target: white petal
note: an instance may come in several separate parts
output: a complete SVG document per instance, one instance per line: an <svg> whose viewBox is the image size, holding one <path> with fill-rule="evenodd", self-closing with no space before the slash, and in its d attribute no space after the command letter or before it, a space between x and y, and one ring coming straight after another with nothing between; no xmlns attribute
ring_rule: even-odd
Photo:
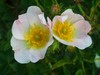
<svg viewBox="0 0 100 75"><path fill-rule="evenodd" d="M97 68L100 68L100 57L97 53L94 60L94 61Z"/></svg>
<svg viewBox="0 0 100 75"><path fill-rule="evenodd" d="M28 21L27 14L26 13L18 16L20 17L18 19L21 23L25 31L27 32L28 29L30 25Z"/></svg>
<svg viewBox="0 0 100 75"><path fill-rule="evenodd" d="M32 49L31 48L29 57L31 61L31 62L35 63L40 60L44 58L47 48L46 46L45 48L37 50Z"/></svg>
<svg viewBox="0 0 100 75"><path fill-rule="evenodd" d="M65 16L61 16L62 23L67 20L68 16L66 14Z"/></svg>
<svg viewBox="0 0 100 75"><path fill-rule="evenodd" d="M30 23L30 25L34 25L34 23L39 24L41 24L40 20L38 16L40 14L42 14L42 12L39 7L35 6L30 6L27 11L27 17Z"/></svg>
<svg viewBox="0 0 100 75"><path fill-rule="evenodd" d="M52 22L49 17L47 17L47 21L49 26L50 26L51 29L52 26Z"/></svg>
<svg viewBox="0 0 100 75"><path fill-rule="evenodd" d="M60 43L71 46L75 46L71 43L73 42L69 42L59 38L59 37L54 34L53 33L54 38L56 38Z"/></svg>
<svg viewBox="0 0 100 75"><path fill-rule="evenodd" d="M58 20L62 22L62 23L69 18L68 17L67 15L65 16L55 16L53 19L53 25L55 25L55 22Z"/></svg>
<svg viewBox="0 0 100 75"><path fill-rule="evenodd" d="M19 20L15 20L12 27L12 32L13 36L17 39L23 40L24 39L24 35L23 35L25 30L23 26Z"/></svg>
<svg viewBox="0 0 100 75"><path fill-rule="evenodd" d="M79 48L80 49L84 49L88 47L92 44L92 40L90 36L86 35L84 35L84 37L73 39L74 40L72 44Z"/></svg>
<svg viewBox="0 0 100 75"><path fill-rule="evenodd" d="M53 24L54 26L57 20L61 21L61 17L59 16L55 16L53 19Z"/></svg>
<svg viewBox="0 0 100 75"><path fill-rule="evenodd" d="M66 15L73 14L73 13L72 9L68 9L64 11L61 15Z"/></svg>
<svg viewBox="0 0 100 75"><path fill-rule="evenodd" d="M76 30L77 35L86 34L91 30L91 25L89 24L90 23L84 20L81 20L73 24Z"/></svg>
<svg viewBox="0 0 100 75"><path fill-rule="evenodd" d="M53 35L57 40L63 44L71 46L76 47L80 49L84 49L88 47L92 44L92 40L90 36L86 35L84 37L80 38L73 39L73 42L69 42L62 39L61 39L55 35L53 33Z"/></svg>
<svg viewBox="0 0 100 75"><path fill-rule="evenodd" d="M54 40L52 36L51 37L47 45L47 47L48 47L53 44Z"/></svg>
<svg viewBox="0 0 100 75"><path fill-rule="evenodd" d="M51 36L52 34L52 26L53 26L52 22L48 16L47 18L47 23L48 27L50 30Z"/></svg>
<svg viewBox="0 0 100 75"><path fill-rule="evenodd" d="M22 40L15 39L13 36L11 39L11 44L12 48L14 51L23 50L27 50L26 42Z"/></svg>
<svg viewBox="0 0 100 75"><path fill-rule="evenodd" d="M27 20L27 15L26 14L22 14L21 16L20 14L18 20L15 20L12 27L12 33L15 38L23 40L24 39L23 35L26 31L27 33L27 31L29 27L28 18Z"/></svg>
<svg viewBox="0 0 100 75"><path fill-rule="evenodd" d="M28 12L32 14L38 14L36 15L41 14L42 14L42 12L40 8L36 6L30 6L27 11Z"/></svg>
<svg viewBox="0 0 100 75"><path fill-rule="evenodd" d="M54 41L53 38L51 38L47 45L43 48L38 50L32 49L30 51L30 55L29 55L31 62L35 63L40 60L43 59L46 53L47 49L53 42Z"/></svg>
<svg viewBox="0 0 100 75"><path fill-rule="evenodd" d="M27 50L18 50L20 51L15 51L14 56L16 61L18 61L18 62L23 64L28 63L30 62L29 57L29 51Z"/></svg>
<svg viewBox="0 0 100 75"><path fill-rule="evenodd" d="M61 14L63 16L68 16L68 17L67 21L73 24L74 23L80 20L84 20L84 18L79 14L72 13L74 12L70 9L68 9Z"/></svg>
<svg viewBox="0 0 100 75"><path fill-rule="evenodd" d="M71 14L67 16L69 17L68 18L67 21L73 24L74 23L81 20L85 20L84 19L80 14Z"/></svg>
<svg viewBox="0 0 100 75"><path fill-rule="evenodd" d="M47 25L44 15L44 13L39 15L38 15L42 24L45 25Z"/></svg>

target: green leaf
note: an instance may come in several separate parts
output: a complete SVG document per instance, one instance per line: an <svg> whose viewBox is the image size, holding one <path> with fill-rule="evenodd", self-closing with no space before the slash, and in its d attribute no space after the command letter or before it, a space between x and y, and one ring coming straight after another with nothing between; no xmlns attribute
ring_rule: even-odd
<svg viewBox="0 0 100 75"><path fill-rule="evenodd" d="M63 66L64 75L70 75L70 71L67 69L67 66Z"/></svg>
<svg viewBox="0 0 100 75"><path fill-rule="evenodd" d="M66 64L73 64L73 62L71 61L69 61L65 58L59 61L53 65L52 70L53 70L60 67L65 65Z"/></svg>
<svg viewBox="0 0 100 75"><path fill-rule="evenodd" d="M82 69L80 69L76 71L75 75L83 75L83 73Z"/></svg>
<svg viewBox="0 0 100 75"><path fill-rule="evenodd" d="M53 46L53 51L57 49L59 49L59 42L55 40Z"/></svg>

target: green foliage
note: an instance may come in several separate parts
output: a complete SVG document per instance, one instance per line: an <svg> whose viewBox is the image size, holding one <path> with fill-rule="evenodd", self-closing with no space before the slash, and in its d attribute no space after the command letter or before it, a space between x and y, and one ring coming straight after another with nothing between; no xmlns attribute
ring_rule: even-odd
<svg viewBox="0 0 100 75"><path fill-rule="evenodd" d="M100 68L96 68L94 62L94 58L96 53L100 55L100 23L99 19L100 15L100 0L0 0L0 75L85 75L86 72L86 75L100 75ZM11 30L12 26L14 20L18 18L18 15L25 13L28 7L33 5L38 6L41 8L45 15L46 16L50 17L52 19L55 15L59 15L60 14L65 10L69 8L73 9L74 12L82 15L86 18L85 19L89 21L92 27L92 29L90 33L89 34L92 38L93 44L89 47L82 51L75 48L71 48L67 46L63 45L56 40L54 42L48 49L48 50L44 59L34 64L33 63L29 63L24 65L17 62L14 58L14 53L10 45L10 40L12 36ZM55 11L53 10L55 5L59 6L57 12L53 12Z"/></svg>
<svg viewBox="0 0 100 75"><path fill-rule="evenodd" d="M76 71L75 75L83 75L83 73L81 69L77 70L79 71Z"/></svg>

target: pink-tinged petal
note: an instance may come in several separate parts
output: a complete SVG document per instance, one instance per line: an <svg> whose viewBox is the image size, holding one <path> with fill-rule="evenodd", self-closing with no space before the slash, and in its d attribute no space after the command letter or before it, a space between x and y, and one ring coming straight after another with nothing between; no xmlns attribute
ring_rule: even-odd
<svg viewBox="0 0 100 75"><path fill-rule="evenodd" d="M57 40L63 44L70 46L76 47L80 49L84 49L88 47L92 44L92 40L90 36L86 35L85 36L81 38L76 38L72 40L74 41L70 42L66 41L61 39L55 35L53 33L53 35Z"/></svg>
<svg viewBox="0 0 100 75"><path fill-rule="evenodd" d="M79 14L70 14L69 16L68 14L68 19L66 20L72 24L78 21L83 20L85 19Z"/></svg>
<svg viewBox="0 0 100 75"><path fill-rule="evenodd" d="M27 17L27 15L25 14L21 14L23 15L19 15L18 20L15 20L12 27L12 33L15 38L18 39L24 40L23 33L24 35L25 31L26 33L29 28L29 23Z"/></svg>
<svg viewBox="0 0 100 75"><path fill-rule="evenodd" d="M17 39L24 40L24 34L25 30L22 24L19 20L15 20L12 27L12 32L13 36Z"/></svg>
<svg viewBox="0 0 100 75"><path fill-rule="evenodd" d="M16 51L23 50L28 50L27 45L26 47L26 42L22 40L15 39L13 36L11 39L11 42L12 50Z"/></svg>
<svg viewBox="0 0 100 75"><path fill-rule="evenodd" d="M34 23L39 24L41 24L40 20L38 16L40 14L42 14L42 12L39 7L35 6L30 6L28 9L26 15L27 13L27 17L29 21L30 25L34 25Z"/></svg>
<svg viewBox="0 0 100 75"><path fill-rule="evenodd" d="M66 16L55 16L53 19L53 26L57 20L61 21L62 23L68 19L68 18L67 14Z"/></svg>
<svg viewBox="0 0 100 75"><path fill-rule="evenodd" d="M47 25L44 15L44 13L39 15L38 15L40 20L43 25Z"/></svg>
<svg viewBox="0 0 100 75"><path fill-rule="evenodd" d="M32 48L30 51L30 55L29 55L31 62L35 63L40 60L43 59L46 53L48 47L54 42L53 38L51 38L48 43L44 48L37 50Z"/></svg>
<svg viewBox="0 0 100 75"><path fill-rule="evenodd" d="M14 56L14 57L16 61L23 64L28 63L30 62L29 57L29 51L27 50L21 50L19 51L15 51Z"/></svg>
<svg viewBox="0 0 100 75"><path fill-rule="evenodd" d="M80 49L84 49L88 47L92 44L92 40L90 36L86 35L84 35L84 37L72 39L74 40L72 44L78 48Z"/></svg>
<svg viewBox="0 0 100 75"><path fill-rule="evenodd" d="M48 16L47 18L47 23L49 30L50 28L51 36L52 34L52 26L53 26L52 22Z"/></svg>
<svg viewBox="0 0 100 75"><path fill-rule="evenodd" d="M76 30L76 36L78 36L78 37L84 34L87 34L91 29L91 25L89 24L90 23L84 20L81 20L73 24Z"/></svg>
<svg viewBox="0 0 100 75"><path fill-rule="evenodd" d="M18 19L21 23L25 31L27 32L27 31L30 26L30 25L28 21L27 14L26 13L21 15L20 16L19 14Z"/></svg>
<svg viewBox="0 0 100 75"><path fill-rule="evenodd" d="M59 16L55 16L53 19L53 24L54 26L57 20L61 21L61 17Z"/></svg>
<svg viewBox="0 0 100 75"><path fill-rule="evenodd" d="M53 25L56 21L57 20L58 20L62 22L63 23L66 19L67 21L68 16L67 15L65 16L55 16L53 20Z"/></svg>
<svg viewBox="0 0 100 75"><path fill-rule="evenodd" d="M73 9L68 9L64 11L61 15L65 15L74 14L72 10Z"/></svg>
<svg viewBox="0 0 100 75"><path fill-rule="evenodd" d="M52 22L48 16L47 18L47 22L51 29L52 25Z"/></svg>
<svg viewBox="0 0 100 75"><path fill-rule="evenodd" d="M61 16L68 16L68 17L67 21L73 24L74 23L80 20L84 20L84 18L79 14L72 13L74 12L70 9L68 9L62 13Z"/></svg>

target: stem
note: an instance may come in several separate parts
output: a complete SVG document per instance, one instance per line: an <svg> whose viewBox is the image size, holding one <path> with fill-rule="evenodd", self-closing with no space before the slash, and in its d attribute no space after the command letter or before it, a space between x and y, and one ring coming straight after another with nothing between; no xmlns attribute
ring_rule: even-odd
<svg viewBox="0 0 100 75"><path fill-rule="evenodd" d="M86 75L86 73L84 65L84 61L81 51L78 49L76 49L75 52L77 56L79 61L81 62L83 73L83 75Z"/></svg>
<svg viewBox="0 0 100 75"><path fill-rule="evenodd" d="M81 62L83 73L83 75L86 75L86 73L84 65L84 61L80 50L79 52L81 56L82 57Z"/></svg>
<svg viewBox="0 0 100 75"><path fill-rule="evenodd" d="M52 68L52 64L49 62L48 64L50 68L51 70Z"/></svg>
<svg viewBox="0 0 100 75"><path fill-rule="evenodd" d="M84 59L84 61L90 63L94 63L94 61L90 60Z"/></svg>
<svg viewBox="0 0 100 75"><path fill-rule="evenodd" d="M85 67L84 66L84 62L82 60L81 64L82 64L83 75L86 75Z"/></svg>

